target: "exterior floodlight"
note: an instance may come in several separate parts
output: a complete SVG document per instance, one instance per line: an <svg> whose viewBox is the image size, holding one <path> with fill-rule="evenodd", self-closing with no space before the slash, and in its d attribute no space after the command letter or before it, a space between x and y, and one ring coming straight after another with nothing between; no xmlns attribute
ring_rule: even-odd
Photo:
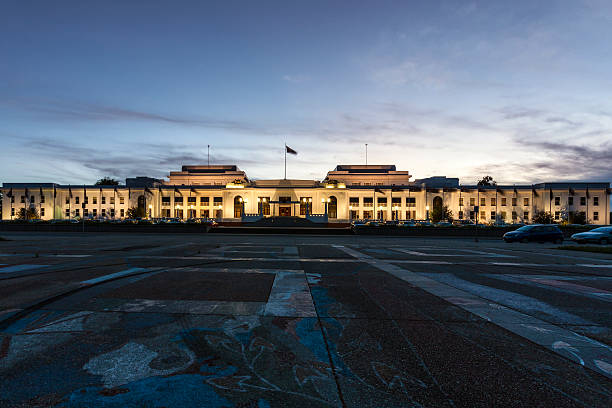
<svg viewBox="0 0 612 408"><path fill-rule="evenodd" d="M330 198L327 198L327 202L329 203L330 202Z"/></svg>
<svg viewBox="0 0 612 408"><path fill-rule="evenodd" d="M427 210L425 211L429 211L430 209L429 205L426 205L425 209Z"/></svg>
<svg viewBox="0 0 612 408"><path fill-rule="evenodd" d="M310 198L309 197L308 202L312 202L312 198Z"/></svg>
<svg viewBox="0 0 612 408"><path fill-rule="evenodd" d="M325 203L325 199L323 197L321 200L322 203Z"/></svg>
<svg viewBox="0 0 612 408"><path fill-rule="evenodd" d="M257 197L257 202L260 202L261 200L261 198L259 197Z"/></svg>

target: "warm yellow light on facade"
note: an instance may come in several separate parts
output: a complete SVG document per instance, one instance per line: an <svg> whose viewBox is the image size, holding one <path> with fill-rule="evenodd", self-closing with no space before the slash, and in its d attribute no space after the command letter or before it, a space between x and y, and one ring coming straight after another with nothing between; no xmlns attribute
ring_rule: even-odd
<svg viewBox="0 0 612 408"><path fill-rule="evenodd" d="M242 203L243 201L244 200L240 197L238 201Z"/></svg>
<svg viewBox="0 0 612 408"><path fill-rule="evenodd" d="M429 211L430 208L429 205L426 205L425 209L427 210L425 211Z"/></svg>
<svg viewBox="0 0 612 408"><path fill-rule="evenodd" d="M323 197L321 200L322 203L325 203L325 199Z"/></svg>
<svg viewBox="0 0 612 408"><path fill-rule="evenodd" d="M261 199L260 197L257 197L257 201L258 203L262 200Z"/></svg>

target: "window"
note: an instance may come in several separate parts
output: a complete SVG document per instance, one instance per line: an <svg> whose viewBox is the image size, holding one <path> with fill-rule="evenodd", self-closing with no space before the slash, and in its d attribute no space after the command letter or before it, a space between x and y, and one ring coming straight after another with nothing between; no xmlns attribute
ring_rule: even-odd
<svg viewBox="0 0 612 408"><path fill-rule="evenodd" d="M209 211L207 208L206 210L202 209L200 211L200 218L209 218Z"/></svg>
<svg viewBox="0 0 612 408"><path fill-rule="evenodd" d="M516 211L512 211L512 219L513 221L517 220L518 216L517 218L517 213Z"/></svg>
<svg viewBox="0 0 612 408"><path fill-rule="evenodd" d="M507 204L507 200L504 196L502 199L501 197L501 206L506 206Z"/></svg>
<svg viewBox="0 0 612 408"><path fill-rule="evenodd" d="M382 206L386 207L387 205L387 198L385 197L379 197L377 200L378 206Z"/></svg>
<svg viewBox="0 0 612 408"><path fill-rule="evenodd" d="M111 208L110 211L110 216L114 218L115 216L115 212L114 208Z"/></svg>
<svg viewBox="0 0 612 408"><path fill-rule="evenodd" d="M373 197L364 197L363 202L364 207L373 207ZM408 206L410 206L409 204Z"/></svg>
<svg viewBox="0 0 612 408"><path fill-rule="evenodd" d="M97 209L93 209L93 216L96 217L97 217Z"/></svg>
<svg viewBox="0 0 612 408"><path fill-rule="evenodd" d="M365 210L367 211L363 211L363 218L366 219L372 219L373 215L373 212L369 210Z"/></svg>
<svg viewBox="0 0 612 408"><path fill-rule="evenodd" d="M169 197L161 197L161 200L162 206L167 206L171 204L171 200L169 199L172 197L167 196Z"/></svg>
<svg viewBox="0 0 612 408"><path fill-rule="evenodd" d="M70 215L70 211L71 210L67 209L65 211L65 217L68 217L69 219Z"/></svg>
<svg viewBox="0 0 612 408"><path fill-rule="evenodd" d="M470 205L469 203L469 205L473 207L474 205L475 207L475 198L473 197L472 196L469 200Z"/></svg>
<svg viewBox="0 0 612 408"><path fill-rule="evenodd" d="M42 207L40 209L40 216L43 217L45 216L45 209L46 208Z"/></svg>
<svg viewBox="0 0 612 408"><path fill-rule="evenodd" d="M80 202L80 198L81 197L77 196L75 198L75 204L79 204Z"/></svg>
<svg viewBox="0 0 612 408"><path fill-rule="evenodd" d="M512 206L516 206L517 204L517 199L518 198L514 197L512 199Z"/></svg>
<svg viewBox="0 0 612 408"><path fill-rule="evenodd" d="M599 204L599 198L598 196L594 196L593 199L593 204L594 206L598 206Z"/></svg>
<svg viewBox="0 0 612 408"><path fill-rule="evenodd" d="M14 217L15 215L15 208L11 208L11 217ZM69 212L69 211L70 210L66 210L67 216Z"/></svg>
<svg viewBox="0 0 612 408"><path fill-rule="evenodd" d="M463 211L461 210L459 211L458 212L458 217L459 219L463 219Z"/></svg>
<svg viewBox="0 0 612 408"><path fill-rule="evenodd" d="M464 200L463 197L460 197L459 200L459 205L461 208L464 204Z"/></svg>
<svg viewBox="0 0 612 408"><path fill-rule="evenodd" d="M214 211L215 213L215 218L220 219L222 218L223 214L222 210L220 209L218 209Z"/></svg>
<svg viewBox="0 0 612 408"><path fill-rule="evenodd" d="M122 219L125 215L125 211L124 209L120 209L120 216Z"/></svg>
<svg viewBox="0 0 612 408"><path fill-rule="evenodd" d="M495 220L496 218L496 213L495 211L491 211L490 214L490 218L491 220Z"/></svg>
<svg viewBox="0 0 612 408"><path fill-rule="evenodd" d="M45 197L46 196L42 195L40 197L40 203L45 203Z"/></svg>
<svg viewBox="0 0 612 408"><path fill-rule="evenodd" d="M106 209L102 209L101 212L102 217L106 217Z"/></svg>
<svg viewBox="0 0 612 408"><path fill-rule="evenodd" d="M599 214L596 210L593 214L593 217L594 221L598 221L599 219Z"/></svg>
<svg viewBox="0 0 612 408"><path fill-rule="evenodd" d="M120 205L124 205L125 202L124 197L120 197Z"/></svg>
<svg viewBox="0 0 612 408"><path fill-rule="evenodd" d="M300 204L299 207L300 215L312 214L312 197L300 197L299 200ZM352 200L349 205L354 205L358 207L359 203L357 200L357 204L352 204ZM266 202L266 203L269 202L269 198ZM353 198L349 199L353 200Z"/></svg>
<svg viewBox="0 0 612 408"><path fill-rule="evenodd" d="M83 216L86 217L89 215L89 212L87 208L86 208L84 209L83 210Z"/></svg>
<svg viewBox="0 0 612 408"><path fill-rule="evenodd" d="M393 197L392 200L392 207L398 206L399 208L401 205L401 198L399 197Z"/></svg>
<svg viewBox="0 0 612 408"><path fill-rule="evenodd" d="M560 204L560 197L554 197L554 204L555 206L559 206Z"/></svg>
<svg viewBox="0 0 612 408"><path fill-rule="evenodd" d="M92 204L96 205L97 203L97 197L95 196L93 197L92 198Z"/></svg>
<svg viewBox="0 0 612 408"><path fill-rule="evenodd" d="M496 198L492 197L490 200L491 206L496 206Z"/></svg>
<svg viewBox="0 0 612 408"><path fill-rule="evenodd" d="M209 206L209 197L200 197L200 205L203 206Z"/></svg>
<svg viewBox="0 0 612 408"><path fill-rule="evenodd" d="M170 209L162 209L162 217L169 218L170 216Z"/></svg>
<svg viewBox="0 0 612 408"><path fill-rule="evenodd" d="M183 197L181 196L177 197L175 197L174 200L175 204L179 204L179 205L183 203Z"/></svg>
<svg viewBox="0 0 612 408"><path fill-rule="evenodd" d="M486 200L483 196L480 201L481 201L480 206L484 207L485 205L486 207Z"/></svg>
<svg viewBox="0 0 612 408"><path fill-rule="evenodd" d="M76 208L78 209L75 209L75 217L79 217L80 215L80 209ZM86 212L85 213L86 215Z"/></svg>
<svg viewBox="0 0 612 408"><path fill-rule="evenodd" d="M262 214L263 215L270 215L270 197L258 197L258 213ZM311 201L309 201L309 213L311 213L312 205ZM300 206L300 212L302 209L300 204ZM307 199L311 200L310 196Z"/></svg>
<svg viewBox="0 0 612 408"><path fill-rule="evenodd" d="M475 218L475 211L470 211L470 220L474 220Z"/></svg>
<svg viewBox="0 0 612 408"><path fill-rule="evenodd" d="M107 197L103 196L101 198L101 204L105 205L106 203L106 198Z"/></svg>
<svg viewBox="0 0 612 408"><path fill-rule="evenodd" d="M568 205L573 206L573 196L569 196L571 197L568 197Z"/></svg>
<svg viewBox="0 0 612 408"><path fill-rule="evenodd" d="M356 220L358 217L358 211L354 210L351 210L350 213L350 219L352 220Z"/></svg>
<svg viewBox="0 0 612 408"><path fill-rule="evenodd" d="M13 196L11 196L11 203L15 203L15 197Z"/></svg>
<svg viewBox="0 0 612 408"><path fill-rule="evenodd" d="M529 218L529 212L527 211L526 210L523 214L523 218L524 220L528 220Z"/></svg>
<svg viewBox="0 0 612 408"><path fill-rule="evenodd" d="M501 212L500 213L500 218L505 221L506 217L506 213L507 212L503 211Z"/></svg>
<svg viewBox="0 0 612 408"><path fill-rule="evenodd" d="M195 206L196 202L196 198L198 197L188 197L188 201L187 199L188 204L194 204Z"/></svg>
<svg viewBox="0 0 612 408"><path fill-rule="evenodd" d="M560 211L555 211L554 218L555 220L559 220L560 218Z"/></svg>
<svg viewBox="0 0 612 408"><path fill-rule="evenodd" d="M110 197L110 204L113 205L115 204L115 197L113 196L114 197Z"/></svg>
<svg viewBox="0 0 612 408"><path fill-rule="evenodd" d="M416 197L407 197L406 200L406 206L409 207L416 207Z"/></svg>
<svg viewBox="0 0 612 408"><path fill-rule="evenodd" d="M216 206L221 206L223 202L223 201L222 197L214 197L213 201L213 205ZM216 217L219 218L221 217Z"/></svg>
<svg viewBox="0 0 612 408"><path fill-rule="evenodd" d="M86 204L90 203L88 201L88 196L84 196L83 202Z"/></svg>
<svg viewBox="0 0 612 408"><path fill-rule="evenodd" d="M580 205L582 206L586 205L586 197L580 197Z"/></svg>
<svg viewBox="0 0 612 408"><path fill-rule="evenodd" d="M485 211L481 211L480 214L480 218L481 220L485 220L486 216L486 212Z"/></svg>
<svg viewBox="0 0 612 408"><path fill-rule="evenodd" d="M349 200L349 205L354 207L358 207L360 204L360 202L359 197L350 197Z"/></svg>
<svg viewBox="0 0 612 408"><path fill-rule="evenodd" d="M35 203L35 196L32 195L30 198L30 203Z"/></svg>
<svg viewBox="0 0 612 408"><path fill-rule="evenodd" d="M65 199L65 204L68 205L70 204L70 199L71 198L67 197Z"/></svg>
<svg viewBox="0 0 612 408"><path fill-rule="evenodd" d="M20 201L21 203L25 203L25 197L23 194L20 199Z"/></svg>
<svg viewBox="0 0 612 408"><path fill-rule="evenodd" d="M523 204L525 206L529 206L529 199L528 197L524 197Z"/></svg>

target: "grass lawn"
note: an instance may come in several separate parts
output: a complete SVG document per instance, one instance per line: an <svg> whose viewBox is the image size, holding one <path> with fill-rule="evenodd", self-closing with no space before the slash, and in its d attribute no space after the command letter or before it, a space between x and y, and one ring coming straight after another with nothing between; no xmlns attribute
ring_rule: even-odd
<svg viewBox="0 0 612 408"><path fill-rule="evenodd" d="M587 252L612 254L612 246L579 246L575 245L577 246L561 246L556 249L569 250Z"/></svg>

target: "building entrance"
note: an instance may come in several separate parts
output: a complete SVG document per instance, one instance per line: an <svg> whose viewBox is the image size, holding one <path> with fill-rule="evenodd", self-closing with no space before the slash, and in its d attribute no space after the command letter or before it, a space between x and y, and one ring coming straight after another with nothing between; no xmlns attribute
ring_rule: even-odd
<svg viewBox="0 0 612 408"><path fill-rule="evenodd" d="M282 206L282 204L279 208L279 215L282 216L291 216L291 206Z"/></svg>

